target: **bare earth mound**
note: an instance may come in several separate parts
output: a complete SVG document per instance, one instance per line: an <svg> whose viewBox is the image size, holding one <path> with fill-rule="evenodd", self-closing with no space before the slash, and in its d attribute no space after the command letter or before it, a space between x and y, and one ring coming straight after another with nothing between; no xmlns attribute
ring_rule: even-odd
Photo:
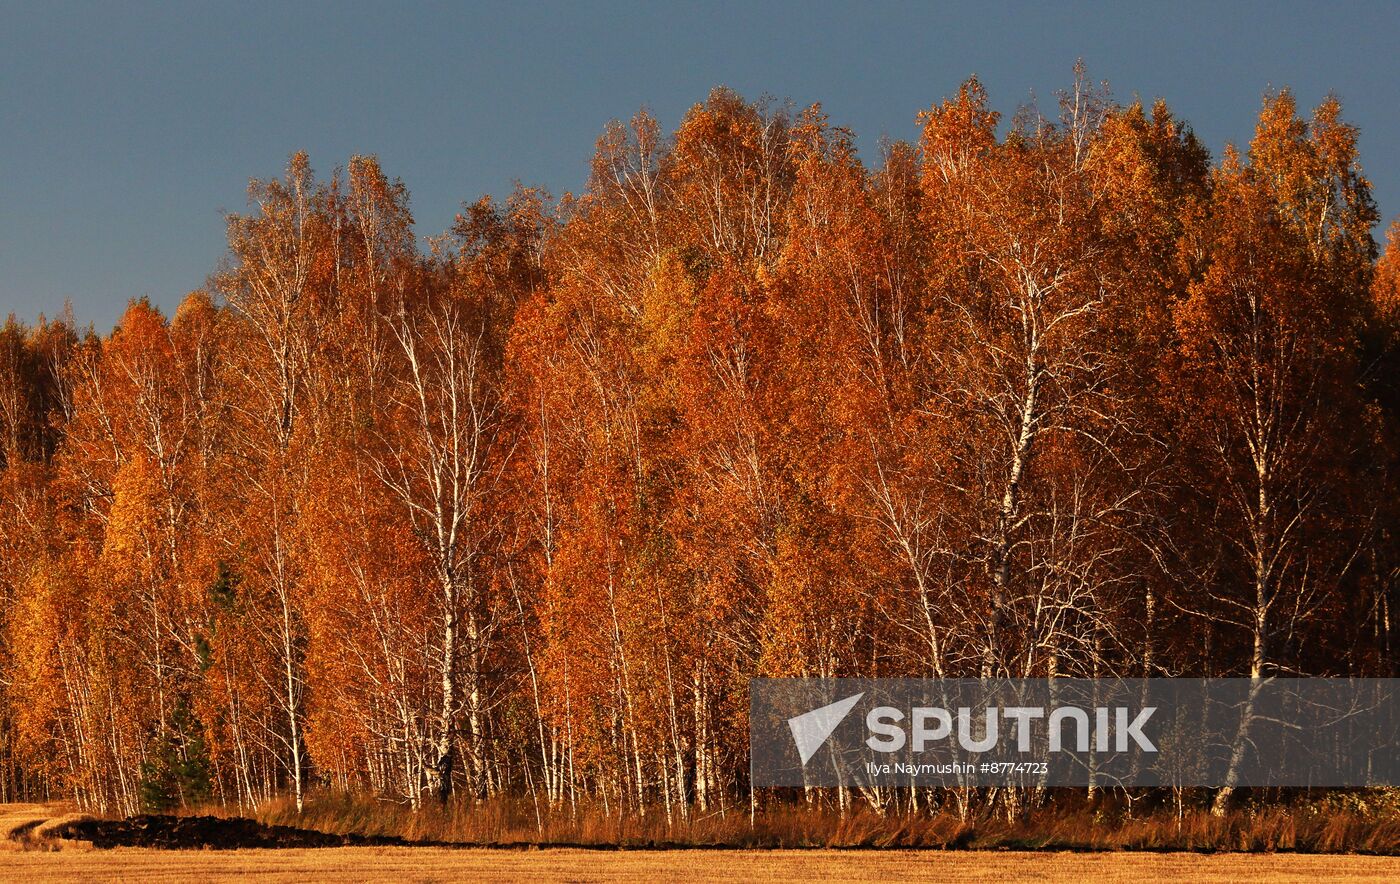
<svg viewBox="0 0 1400 884"><path fill-rule="evenodd" d="M274 849L339 847L346 846L407 846L411 843L399 838L384 836L341 835L287 826L266 825L250 819L201 816L139 815L121 820L84 818L65 823L50 830L50 837L66 840L88 842L98 848L132 847L170 849L204 849L227 850L253 848Z"/></svg>

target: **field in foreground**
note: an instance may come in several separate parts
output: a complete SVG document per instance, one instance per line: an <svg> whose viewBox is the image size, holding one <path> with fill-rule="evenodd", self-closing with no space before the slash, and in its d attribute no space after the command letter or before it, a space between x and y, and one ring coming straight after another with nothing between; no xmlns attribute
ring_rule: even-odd
<svg viewBox="0 0 1400 884"><path fill-rule="evenodd" d="M1229 881L1400 880L1400 857L1356 854L1024 851L1002 850L959 851L890 849L679 849L513 848L409 846L298 847L294 844L345 843L337 836L315 830L268 827L250 820L156 817L103 821L47 805L0 805L0 881L219 881L252 876L271 881L345 881L392 880L396 882L457 880L610 881L707 880L717 881L900 880L1094 880L1098 882L1158 880ZM100 850L82 838L121 844L281 844L280 849L170 850L123 846Z"/></svg>
<svg viewBox="0 0 1400 884"><path fill-rule="evenodd" d="M0 856L0 877L32 883L54 880L220 881L254 874L266 881L352 881L392 879L397 882L482 879L495 880L641 881L671 880L756 881L865 880L981 880L1114 881L1175 880L1209 881L1400 880L1400 858L1347 855L1254 855L897 851L699 851L604 851L573 849L526 849L354 848L212 851L167 851L136 849L12 853Z"/></svg>

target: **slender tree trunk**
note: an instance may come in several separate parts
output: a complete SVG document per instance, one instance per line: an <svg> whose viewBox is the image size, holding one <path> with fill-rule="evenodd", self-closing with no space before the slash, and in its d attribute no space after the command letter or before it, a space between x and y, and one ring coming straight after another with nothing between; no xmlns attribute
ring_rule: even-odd
<svg viewBox="0 0 1400 884"><path fill-rule="evenodd" d="M450 572L442 575L441 586L444 606L443 619L443 641L440 661L441 669L439 727L434 746L434 757L431 770L432 788L438 800L444 803L451 797L454 762L453 724L457 699L456 663L457 653L457 590L455 577Z"/></svg>

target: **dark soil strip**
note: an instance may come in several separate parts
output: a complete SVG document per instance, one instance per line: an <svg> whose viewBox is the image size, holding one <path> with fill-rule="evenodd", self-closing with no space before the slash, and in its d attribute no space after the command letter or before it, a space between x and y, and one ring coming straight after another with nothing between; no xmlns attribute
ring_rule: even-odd
<svg viewBox="0 0 1400 884"><path fill-rule="evenodd" d="M268 826L251 819L204 816L139 815L122 820L80 819L55 828L49 835L63 839L87 841L99 848L138 847L174 849L305 848L352 846L424 846L424 842L413 842L390 836L341 835L287 826Z"/></svg>
<svg viewBox="0 0 1400 884"><path fill-rule="evenodd" d="M399 837L331 833L280 825L268 825L243 817L140 815L121 820L84 818L65 823L46 833L46 837L89 842L98 848L133 847L168 849L324 848L350 846L383 846L521 850L526 851L553 848L566 848L604 852L640 850L678 850L711 851L785 849L792 850L817 849L813 847L782 847L778 845L656 842L611 844L595 843L505 842L491 844L403 839ZM852 845L823 848L842 851L887 850L987 850L1112 852L1112 848L1033 840L1009 840L1002 843L973 846L970 835L939 846L889 845ZM1165 846L1117 848L1126 852L1163 853L1217 853L1217 849ZM36 820L21 826L17 832L30 830L41 821ZM1309 853L1316 851L1295 849L1278 852Z"/></svg>
<svg viewBox="0 0 1400 884"><path fill-rule="evenodd" d="M35 819L26 822L11 830L8 836L9 840L22 840L28 837L30 832L37 828L43 821L42 819Z"/></svg>

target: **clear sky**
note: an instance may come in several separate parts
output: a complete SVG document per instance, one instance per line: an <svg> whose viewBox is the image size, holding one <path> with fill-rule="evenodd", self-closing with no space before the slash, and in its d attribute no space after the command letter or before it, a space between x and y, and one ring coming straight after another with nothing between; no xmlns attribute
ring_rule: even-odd
<svg viewBox="0 0 1400 884"><path fill-rule="evenodd" d="M1008 114L1034 94L1049 106L1082 55L1093 79L1108 79L1117 98L1162 96L1217 155L1226 141L1247 142L1265 88L1291 86L1309 109L1331 89L1343 97L1347 117L1362 129L1361 156L1385 217L1400 213L1400 3L1218 3L1102 4L685 3L435 4L362 3L77 4L0 0L0 310L29 320L72 299L79 320L108 329L130 297L145 295L167 309L203 282L223 253L223 213L244 207L247 178L277 175L290 152L304 148L324 175L356 153L373 153L410 187L419 235L441 233L465 199L508 192L515 178L559 192L583 185L594 141L605 123L647 105L669 128L714 85L728 85L752 99L766 93L805 104L819 100L836 123L855 128L867 160L874 160L879 137L914 138L916 112L952 93L971 72L983 78L995 106Z"/></svg>

